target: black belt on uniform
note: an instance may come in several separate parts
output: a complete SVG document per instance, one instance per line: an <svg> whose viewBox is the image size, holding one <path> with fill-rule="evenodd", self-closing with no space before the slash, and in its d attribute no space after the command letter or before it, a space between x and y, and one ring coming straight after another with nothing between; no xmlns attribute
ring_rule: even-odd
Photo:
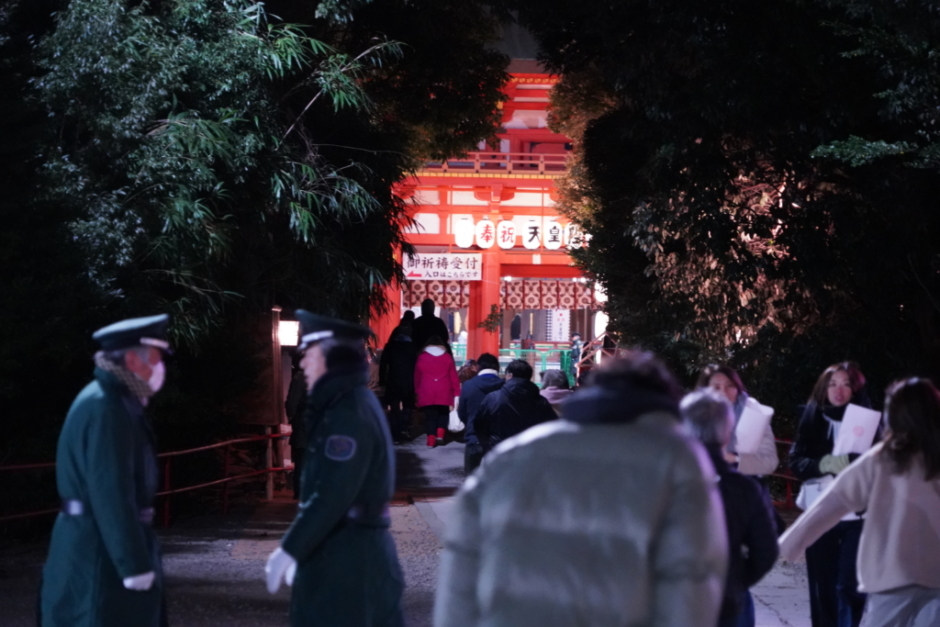
<svg viewBox="0 0 940 627"><path fill-rule="evenodd" d="M70 516L81 516L85 514L86 509L83 501L72 499L63 499L61 505L61 512ZM155 516L155 511L153 507L139 509L138 517L139 521L145 524L152 524Z"/></svg>
<svg viewBox="0 0 940 627"><path fill-rule="evenodd" d="M363 524L376 523L387 523L390 519L388 503L379 505L366 505L364 504L354 505L347 511L346 520Z"/></svg>

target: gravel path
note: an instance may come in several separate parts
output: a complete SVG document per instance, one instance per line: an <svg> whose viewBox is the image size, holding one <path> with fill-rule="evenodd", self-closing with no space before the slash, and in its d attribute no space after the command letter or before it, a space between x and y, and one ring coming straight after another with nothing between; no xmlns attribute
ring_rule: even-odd
<svg viewBox="0 0 940 627"><path fill-rule="evenodd" d="M263 565L269 553L274 550L296 512L296 503L285 496L270 502L260 502L256 507L226 516L204 516L177 523L161 534L170 624L174 627L284 627L288 624L289 588L283 588L275 595L268 594L263 583ZM391 508L392 530L406 577L406 590L403 601L408 627L429 627L441 545L415 505L405 501L399 501ZM0 552L0 624L4 627L34 627L36 593L47 544L43 542L10 547Z"/></svg>

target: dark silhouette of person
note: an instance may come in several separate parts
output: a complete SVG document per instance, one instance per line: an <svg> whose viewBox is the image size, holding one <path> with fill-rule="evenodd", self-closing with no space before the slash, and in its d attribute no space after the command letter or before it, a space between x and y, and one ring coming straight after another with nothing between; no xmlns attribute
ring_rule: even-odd
<svg viewBox="0 0 940 627"><path fill-rule="evenodd" d="M291 449L291 457L294 467L292 474L292 487L295 500L300 498L300 478L302 473L303 457L307 442L307 434L304 422L304 410L307 388L303 371L299 364L299 357L295 356L292 360L292 376L285 402L285 409L291 428L291 434L289 438L289 445Z"/></svg>
<svg viewBox="0 0 940 627"><path fill-rule="evenodd" d="M449 331L445 322L434 314L435 306L434 301L428 298L423 301L421 305L422 315L415 318L412 324L412 341L419 350L426 346L428 340L432 337L436 336L443 340L448 351L450 353Z"/></svg>
<svg viewBox="0 0 940 627"><path fill-rule="evenodd" d="M553 420L557 417L548 400L541 396L539 388L531 381L534 369L525 361L516 359L507 366L505 383L498 389L485 396L472 420L475 433L485 455L500 442L510 438L535 425Z"/></svg>
<svg viewBox="0 0 940 627"><path fill-rule="evenodd" d="M514 341L521 339L521 330L522 320L521 315L517 313L512 320L510 326L510 339Z"/></svg>
<svg viewBox="0 0 940 627"><path fill-rule="evenodd" d="M401 331L403 327L407 327L409 336L411 335L414 321L416 316L414 312L409 309L403 314L398 326L390 333L388 341L392 341L397 334Z"/></svg>
<svg viewBox="0 0 940 627"><path fill-rule="evenodd" d="M385 388L384 404L388 409L389 425L394 442L404 442L410 440L409 428L415 403L414 371L419 350L411 339L412 327L403 321L396 329L383 351L380 359L379 384Z"/></svg>

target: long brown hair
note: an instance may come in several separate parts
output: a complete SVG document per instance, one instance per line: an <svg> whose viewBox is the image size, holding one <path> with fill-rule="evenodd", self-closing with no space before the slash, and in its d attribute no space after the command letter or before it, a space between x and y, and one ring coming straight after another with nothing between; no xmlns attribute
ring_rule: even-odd
<svg viewBox="0 0 940 627"><path fill-rule="evenodd" d="M913 459L919 453L923 455L927 481L940 477L940 393L928 379L912 378L894 382L888 389L885 410L888 426L883 453L894 462L896 472L901 475L910 469Z"/></svg>
<svg viewBox="0 0 940 627"><path fill-rule="evenodd" d="M828 404L828 397L827 392L829 383L833 375L839 371L844 371L848 376L853 396L864 388L866 381L864 376L855 362L843 361L828 367L822 374L817 381L808 402L814 402L819 405L823 405Z"/></svg>

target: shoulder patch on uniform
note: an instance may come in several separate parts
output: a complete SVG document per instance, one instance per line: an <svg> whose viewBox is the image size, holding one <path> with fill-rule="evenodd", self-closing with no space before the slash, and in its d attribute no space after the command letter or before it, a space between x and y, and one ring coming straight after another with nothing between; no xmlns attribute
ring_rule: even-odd
<svg viewBox="0 0 940 627"><path fill-rule="evenodd" d="M343 435L332 435L327 440L325 446L325 456L329 459L336 461L349 461L354 455L357 448L357 441L351 437Z"/></svg>

